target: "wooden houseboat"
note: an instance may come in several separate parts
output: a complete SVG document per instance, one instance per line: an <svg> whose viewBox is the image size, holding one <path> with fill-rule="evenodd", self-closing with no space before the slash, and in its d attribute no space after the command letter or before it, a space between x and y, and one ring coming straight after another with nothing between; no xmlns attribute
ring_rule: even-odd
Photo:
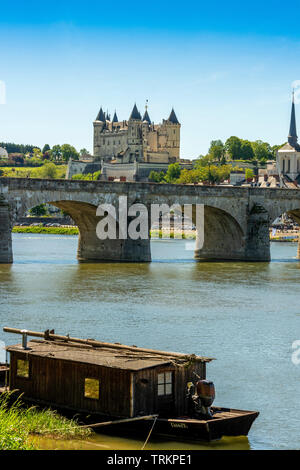
<svg viewBox="0 0 300 470"><path fill-rule="evenodd" d="M206 379L206 366L213 358L154 350L92 340L87 340L58 335L53 331L39 332L7 328L3 329L9 333L17 333L22 335L22 343L6 347L10 355L9 378L9 390L17 390L25 401L55 408L73 411L77 414L93 416L94 420L120 431L148 429L153 424L153 433L208 441L220 438L224 435L234 436L247 435L254 420L258 417L258 412L212 407L215 393L213 383ZM27 340L28 336L39 339Z"/></svg>

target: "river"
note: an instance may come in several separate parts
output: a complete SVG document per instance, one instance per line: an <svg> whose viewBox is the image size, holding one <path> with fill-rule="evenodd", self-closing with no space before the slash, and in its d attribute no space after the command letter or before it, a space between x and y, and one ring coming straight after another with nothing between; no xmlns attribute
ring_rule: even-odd
<svg viewBox="0 0 300 470"><path fill-rule="evenodd" d="M207 377L215 382L216 390L215 405L260 411L260 415L253 425L248 438L226 438L214 444L192 444L163 440L150 440L147 449L224 449L300 449L300 410L299 403L300 381L300 366L292 362L292 343L300 338L300 262L295 259L297 247L294 243L273 243L271 263L211 262L194 262L193 257L194 242L181 240L155 240L151 244L153 262L148 264L129 264L107 263L102 264L78 263L76 259L77 237L33 234L13 234L14 262L12 266L0 265L0 339L8 344L16 343L20 338L2 332L2 326L42 330L55 328L57 333L153 348L200 354L218 358L207 366ZM144 441L112 437L98 434L85 443L43 441L43 447L81 448L128 449L140 449Z"/></svg>

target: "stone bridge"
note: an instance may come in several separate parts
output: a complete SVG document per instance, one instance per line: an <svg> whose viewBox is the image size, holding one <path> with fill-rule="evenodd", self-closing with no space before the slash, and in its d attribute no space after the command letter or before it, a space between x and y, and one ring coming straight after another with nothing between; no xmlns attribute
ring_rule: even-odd
<svg viewBox="0 0 300 470"><path fill-rule="evenodd" d="M173 185L169 184L87 181L27 179L15 178L0 178L0 263L11 263L13 259L11 230L16 220L25 214L30 208L43 203L49 203L69 213L79 227L78 260L139 262L151 260L150 241L141 239L101 240L96 236L96 226L101 218L95 215L99 204L109 203L118 208L119 196L127 196L128 207L134 203L142 203L148 208L153 204L181 204L204 205L204 243L201 249L196 249L195 258L221 260L269 261L270 257L269 224L286 211L300 223L300 191L284 189L188 185Z"/></svg>

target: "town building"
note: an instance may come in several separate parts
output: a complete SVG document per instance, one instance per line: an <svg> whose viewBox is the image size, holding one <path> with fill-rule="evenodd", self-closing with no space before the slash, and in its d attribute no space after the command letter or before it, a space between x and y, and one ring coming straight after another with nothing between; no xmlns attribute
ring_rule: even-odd
<svg viewBox="0 0 300 470"><path fill-rule="evenodd" d="M277 151L277 155L276 164L278 172L284 181L294 183L297 185L300 184L300 146L298 142L296 127L295 106L294 97L294 93L293 91L292 100L292 104L290 126L288 138L288 142Z"/></svg>
<svg viewBox="0 0 300 470"><path fill-rule="evenodd" d="M265 169L259 169L258 176L258 185L261 187L280 187L292 189L297 189L300 185L300 147L297 134L296 125L295 107L294 92L292 93L292 102L290 124L287 142L277 150L276 162L272 161L268 161Z"/></svg>

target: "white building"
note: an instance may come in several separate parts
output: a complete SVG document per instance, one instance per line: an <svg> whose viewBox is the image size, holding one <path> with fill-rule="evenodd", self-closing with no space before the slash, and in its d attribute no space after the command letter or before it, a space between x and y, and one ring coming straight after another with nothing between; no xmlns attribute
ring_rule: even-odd
<svg viewBox="0 0 300 470"><path fill-rule="evenodd" d="M6 149L2 147L0 147L0 159L8 159L8 153Z"/></svg>
<svg viewBox="0 0 300 470"><path fill-rule="evenodd" d="M300 146L298 143L298 139L296 129L295 107L294 100L294 94L293 92L292 102L291 117L289 133L288 138L288 142L282 147L277 151L277 157L276 162L278 173L281 177L292 182L300 183Z"/></svg>

